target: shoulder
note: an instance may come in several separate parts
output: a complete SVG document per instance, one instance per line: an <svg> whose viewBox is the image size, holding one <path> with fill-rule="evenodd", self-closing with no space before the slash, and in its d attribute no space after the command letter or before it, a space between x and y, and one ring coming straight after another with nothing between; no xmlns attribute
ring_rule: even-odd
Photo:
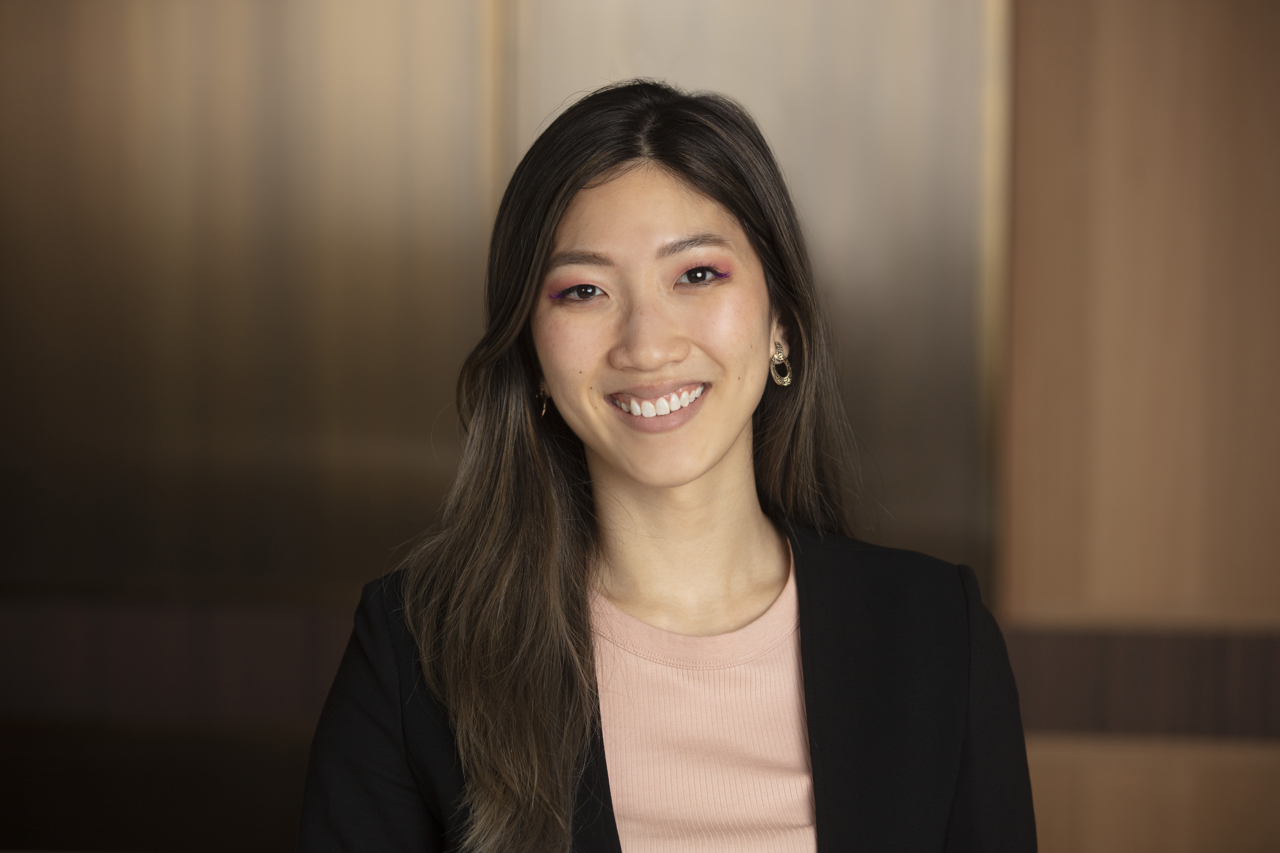
<svg viewBox="0 0 1280 853"><path fill-rule="evenodd" d="M432 728L442 733L448 730L447 715L424 681L420 651L410 624L406 606L407 570L399 569L365 585L355 617L354 635L371 659L378 661L380 671L388 683L388 692L397 692L405 733L412 749L414 737L424 716L432 721Z"/></svg>
<svg viewBox="0 0 1280 853"><path fill-rule="evenodd" d="M789 531L794 551L802 661L815 786L827 789L826 799L852 805L836 821L846 833L867 832L878 838L899 838L903 826L940 850L960 764L967 722L970 640L968 599L963 568L919 553L867 544L831 534L821 535L792 526Z"/></svg>
<svg viewBox="0 0 1280 853"><path fill-rule="evenodd" d="M423 800L435 820L450 834L457 833L460 819L457 811L463 784L462 770L447 712L424 680L418 644L411 629L406 609L407 569L399 569L365 585L356 617L356 635L364 632L386 664L384 670L388 683L387 695L394 698L403 753Z"/></svg>
<svg viewBox="0 0 1280 853"><path fill-rule="evenodd" d="M406 576L405 569L398 569L365 584L362 590L359 610L371 616L375 615L388 624L404 623L404 593Z"/></svg>
<svg viewBox="0 0 1280 853"><path fill-rule="evenodd" d="M447 716L424 685L415 642L404 609L405 572L395 572L366 585L355 613L353 633L325 703L312 743L304 808L301 850L435 850L447 847L443 840L456 836L462 775Z"/></svg>
<svg viewBox="0 0 1280 853"><path fill-rule="evenodd" d="M974 629L990 618L983 609L972 570L915 552L872 545L837 536L792 528L802 652L806 671L830 698L844 703L871 685L890 708L892 695L909 705L927 696L934 711L960 714L965 702ZM894 713L906 712L903 704Z"/></svg>
<svg viewBox="0 0 1280 853"><path fill-rule="evenodd" d="M819 838L835 846L856 834L921 849L974 850L1034 850L1034 823L1016 689L998 626L983 605L972 570L914 552L875 546L791 527L795 556L802 663L816 801L821 816L826 802L840 804L818 820Z"/></svg>
<svg viewBox="0 0 1280 853"><path fill-rule="evenodd" d="M955 573L959 567L945 561L914 551L876 545L831 533L822 533L789 523L787 528L792 545L797 551L797 561L805 557L809 570L821 573L835 572L842 575L851 570L893 572L897 580L928 580Z"/></svg>
<svg viewBox="0 0 1280 853"><path fill-rule="evenodd" d="M401 677L416 671L417 649L406 617L404 604L405 570L397 570L368 583L363 587L360 601L355 614L355 633L370 655L384 659L388 665L393 663L397 675Z"/></svg>
<svg viewBox="0 0 1280 853"><path fill-rule="evenodd" d="M895 634L909 627L932 634L956 632L966 633L971 608L982 605L972 570L921 553L869 544L833 534L820 534L794 525L788 530L795 555L797 585L813 616L838 615L841 622L860 614L875 624L893 625Z"/></svg>

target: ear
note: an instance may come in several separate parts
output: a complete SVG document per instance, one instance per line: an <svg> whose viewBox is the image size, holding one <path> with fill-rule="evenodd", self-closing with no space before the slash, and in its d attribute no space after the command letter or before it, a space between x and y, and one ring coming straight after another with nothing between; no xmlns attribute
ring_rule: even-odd
<svg viewBox="0 0 1280 853"><path fill-rule="evenodd" d="M789 356L789 343L786 328L782 322L780 313L774 310L770 331L769 354L772 355L774 351L774 342L779 342L782 344L784 355Z"/></svg>

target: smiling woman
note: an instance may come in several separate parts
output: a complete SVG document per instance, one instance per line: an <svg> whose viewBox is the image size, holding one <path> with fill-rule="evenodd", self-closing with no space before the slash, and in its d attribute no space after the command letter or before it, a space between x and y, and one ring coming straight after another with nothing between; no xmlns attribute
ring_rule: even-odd
<svg viewBox="0 0 1280 853"><path fill-rule="evenodd" d="M612 602L645 621L686 636L734 631L758 617L777 597L789 573L789 557L781 535L756 505L745 513L739 496L755 494L752 417L765 391L772 341L785 348L785 329L771 303L762 265L736 218L722 206L661 167L641 161L578 192L557 228L551 268L529 322L546 389L567 425L582 442L596 500L595 512L605 536L596 583ZM688 573L684 557L658 569L649 556L656 546L663 551L716 553L714 569Z"/></svg>
<svg viewBox="0 0 1280 853"><path fill-rule="evenodd" d="M726 209L660 167L642 164L578 193L557 229L552 267L531 318L532 335L549 394L571 431L582 440L593 479L615 491L633 483L667 488L697 483L704 499L718 487L717 476L751 470L751 416L763 395L771 341L785 339L777 314L772 309L761 264L740 226ZM730 451L739 457L737 464L719 465ZM736 424L739 432L731 434L726 425Z"/></svg>
<svg viewBox="0 0 1280 853"><path fill-rule="evenodd" d="M981 603L971 570L850 540L847 429L798 221L777 165L752 119L732 100L641 81L602 89L567 109L532 146L510 181L493 230L486 287L486 330L459 376L458 405L468 437L441 525L399 571L366 588L353 635L314 739L303 820L302 850L635 851L1034 850L1035 834L1017 698L999 630Z"/></svg>

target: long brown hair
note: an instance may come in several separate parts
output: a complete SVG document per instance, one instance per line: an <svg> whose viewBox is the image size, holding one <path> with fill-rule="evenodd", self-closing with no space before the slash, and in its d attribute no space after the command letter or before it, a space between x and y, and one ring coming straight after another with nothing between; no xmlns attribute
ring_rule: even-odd
<svg viewBox="0 0 1280 853"><path fill-rule="evenodd" d="M764 137L741 105L716 94L689 94L653 81L634 81L598 90L572 105L536 140L511 177L497 215L487 263L485 333L464 364L457 387L457 406L466 438L456 478L445 504L441 524L407 560L405 607L429 687L448 711L464 771L465 849L475 853L569 850L575 790L598 718L588 596L600 544L583 445L553 410L540 417L539 368L528 323L560 219L578 191L637 162L657 164L734 213L762 263L772 305L787 330L795 382L784 388L769 383L753 418L754 460L759 501L766 515L824 532L851 532L847 431L825 325L821 320L806 250L789 192Z"/></svg>

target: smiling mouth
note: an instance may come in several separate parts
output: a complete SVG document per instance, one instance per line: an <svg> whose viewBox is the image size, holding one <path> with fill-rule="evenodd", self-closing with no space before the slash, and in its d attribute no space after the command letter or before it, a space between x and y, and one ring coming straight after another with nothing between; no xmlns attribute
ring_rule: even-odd
<svg viewBox="0 0 1280 853"><path fill-rule="evenodd" d="M689 405L703 394L706 384L700 383L679 388L665 395L647 399L620 393L609 396L610 401L624 412L636 417L649 418L665 416Z"/></svg>

